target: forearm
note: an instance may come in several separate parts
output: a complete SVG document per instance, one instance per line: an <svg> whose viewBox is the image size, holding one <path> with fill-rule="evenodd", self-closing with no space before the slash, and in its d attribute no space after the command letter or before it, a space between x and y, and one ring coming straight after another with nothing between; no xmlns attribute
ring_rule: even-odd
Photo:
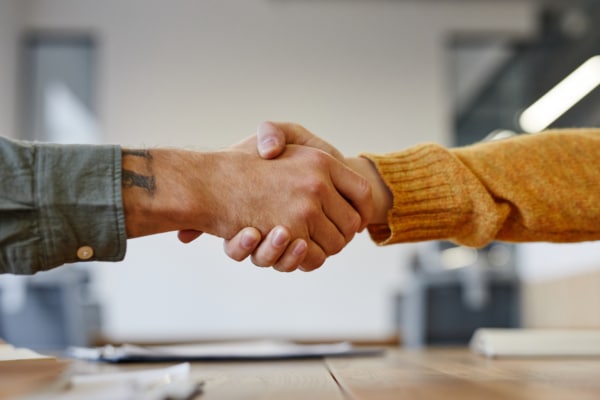
<svg viewBox="0 0 600 400"><path fill-rule="evenodd" d="M569 242L600 239L600 195L597 191L597 161L600 157L600 130L565 130L521 137L502 141L486 143L450 150L434 145L422 145L398 153L380 156L368 154L393 194L393 206L388 215L388 223L370 226L370 232L375 240L383 244L389 243L445 239L471 246L482 246L493 240L522 242L527 241Z"/></svg>
<svg viewBox="0 0 600 400"><path fill-rule="evenodd" d="M600 239L600 193L598 189L598 161L600 157L600 129L570 130L553 131L532 135L526 135L505 141L485 143L475 146L454 150L453 154L478 177L494 202L494 209L498 219L497 228L493 229L494 239L518 242L540 241L557 242L576 242Z"/></svg>
<svg viewBox="0 0 600 400"><path fill-rule="evenodd" d="M128 239L132 238L176 230L193 229L215 234L219 231L213 226L216 205L215 190L219 188L212 183L210 172L222 167L216 153L202 153L176 149L163 149L141 150L124 149L122 153L122 175L123 201Z"/></svg>

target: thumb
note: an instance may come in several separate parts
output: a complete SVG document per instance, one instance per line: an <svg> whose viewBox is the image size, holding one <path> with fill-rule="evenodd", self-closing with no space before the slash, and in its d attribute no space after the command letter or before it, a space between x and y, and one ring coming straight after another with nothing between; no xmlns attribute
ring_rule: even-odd
<svg viewBox="0 0 600 400"><path fill-rule="evenodd" d="M287 143L285 135L283 131L270 122L266 121L259 124L257 132L257 145L260 156L265 159L270 159L275 158L283 153L284 150Z"/></svg>
<svg viewBox="0 0 600 400"><path fill-rule="evenodd" d="M324 151L340 161L344 161L343 155L334 147L298 124L283 122L275 122L265 121L260 124L258 128L257 141L258 150L261 157L265 159L275 158L283 153L285 146L289 144L302 145L315 148Z"/></svg>

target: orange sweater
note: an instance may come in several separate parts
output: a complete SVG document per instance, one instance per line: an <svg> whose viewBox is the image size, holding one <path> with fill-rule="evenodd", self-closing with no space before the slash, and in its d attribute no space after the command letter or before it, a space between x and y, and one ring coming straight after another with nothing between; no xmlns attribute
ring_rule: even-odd
<svg viewBox="0 0 600 400"><path fill-rule="evenodd" d="M494 240L517 242L538 241L561 242L574 242L600 239L600 129L565 129L477 144L462 148L446 149L436 144L424 144L396 153L383 155L365 154L376 166L383 179L393 194L393 207L388 213L388 225L373 225L368 228L372 238L379 244L433 240L449 240L466 246L481 247Z"/></svg>

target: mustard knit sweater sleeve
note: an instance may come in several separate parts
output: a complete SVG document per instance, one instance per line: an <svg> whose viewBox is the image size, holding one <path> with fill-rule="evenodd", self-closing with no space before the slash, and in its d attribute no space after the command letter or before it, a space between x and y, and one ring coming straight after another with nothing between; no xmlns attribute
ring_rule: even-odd
<svg viewBox="0 0 600 400"><path fill-rule="evenodd" d="M446 149L436 144L424 144L396 153L381 155L365 154L375 165L384 181L393 193L393 207L388 213L388 225L369 225L370 236L379 244L433 240L449 240L466 246L481 247L494 240L517 242L538 241L561 242L574 242L600 239L600 129L571 129L550 131L533 135L523 135L499 141L482 143L462 148Z"/></svg>

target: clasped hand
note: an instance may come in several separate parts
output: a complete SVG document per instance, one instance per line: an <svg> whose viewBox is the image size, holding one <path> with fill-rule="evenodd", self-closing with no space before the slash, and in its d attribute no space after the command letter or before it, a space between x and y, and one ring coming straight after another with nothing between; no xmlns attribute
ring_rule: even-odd
<svg viewBox="0 0 600 400"><path fill-rule="evenodd" d="M214 183L219 185L219 198L225 202L215 201L217 222L210 232L225 238L225 252L233 259L240 261L251 255L254 265L264 267L271 266L280 271L290 272L298 268L305 271L313 270L321 266L327 257L340 251L371 220L374 208L371 185L369 181L349 167L340 152L299 125L286 123L267 123L260 124L257 134L220 153L230 172L222 181ZM181 230L178 236L182 242L187 243L199 236L201 232L193 230Z"/></svg>

